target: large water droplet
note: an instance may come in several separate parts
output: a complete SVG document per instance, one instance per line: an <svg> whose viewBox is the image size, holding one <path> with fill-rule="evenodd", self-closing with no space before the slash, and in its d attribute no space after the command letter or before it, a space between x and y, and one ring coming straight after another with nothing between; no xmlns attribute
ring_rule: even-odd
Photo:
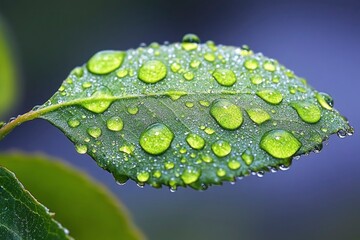
<svg viewBox="0 0 360 240"><path fill-rule="evenodd" d="M227 141L219 140L212 144L211 148L215 155L219 157L224 157L228 155L231 151L231 146Z"/></svg>
<svg viewBox="0 0 360 240"><path fill-rule="evenodd" d="M200 136L196 134L188 134L186 138L187 143L194 149L198 149L196 150L202 149L205 145L205 140Z"/></svg>
<svg viewBox="0 0 360 240"><path fill-rule="evenodd" d="M332 110L334 103L334 102L331 96L325 93L324 93L321 92L316 94L316 97L320 105L324 108L330 110Z"/></svg>
<svg viewBox="0 0 360 240"><path fill-rule="evenodd" d="M321 111L319 108L319 107L312 103L307 101L302 101L300 102L292 102L291 105L297 112L299 116L304 122L311 123L315 123L319 121L321 117Z"/></svg>
<svg viewBox="0 0 360 240"><path fill-rule="evenodd" d="M118 131L122 130L123 126L123 122L121 118L116 116L109 118L106 123L107 124L107 128L112 131Z"/></svg>
<svg viewBox="0 0 360 240"><path fill-rule="evenodd" d="M87 153L87 149L88 150L86 145L80 144L76 144L75 147L76 151L80 154L84 154Z"/></svg>
<svg viewBox="0 0 360 240"><path fill-rule="evenodd" d="M272 130L266 133L265 133L260 142L260 147L272 156L276 158L278 158L282 159L291 157L299 150L302 145L300 141L296 138L290 132L283 130Z"/></svg>
<svg viewBox="0 0 360 240"><path fill-rule="evenodd" d="M139 182L143 182L142 183L147 181L149 179L150 175L148 172L141 172L137 174L137 178Z"/></svg>
<svg viewBox="0 0 360 240"><path fill-rule="evenodd" d="M283 96L282 96L281 92L278 91L273 89L263 89L265 90L261 90L255 93L265 101L271 104L275 104L274 105L278 104L283 100Z"/></svg>
<svg viewBox="0 0 360 240"><path fill-rule="evenodd" d="M187 34L183 37L182 42L182 44L181 45L184 50L189 51L196 49L198 47L198 43L200 43L200 40L198 36L194 34Z"/></svg>
<svg viewBox="0 0 360 240"><path fill-rule="evenodd" d="M168 127L163 124L159 123L155 123L147 128L141 135L139 143L140 143L140 145L146 152L154 155L158 155L163 153L169 148L174 137L173 133Z"/></svg>
<svg viewBox="0 0 360 240"><path fill-rule="evenodd" d="M251 120L260 125L261 124L271 119L271 117L265 110L258 108L252 108L254 109L250 109L246 110Z"/></svg>
<svg viewBox="0 0 360 240"><path fill-rule="evenodd" d="M190 184L196 182L199 178L201 174L200 170L196 170L198 169L188 167L188 168L185 169L181 175L181 178L185 184Z"/></svg>
<svg viewBox="0 0 360 240"><path fill-rule="evenodd" d="M255 59L247 59L244 63L245 68L249 70L254 70L258 68L259 64L257 60Z"/></svg>
<svg viewBox="0 0 360 240"><path fill-rule="evenodd" d="M223 86L231 86L236 83L236 79L237 81L235 73L231 70L227 69L216 69L213 73L212 75L219 84Z"/></svg>
<svg viewBox="0 0 360 240"><path fill-rule="evenodd" d="M254 157L251 151L251 150L248 149L244 151L241 156L246 165L250 166L252 163L254 159Z"/></svg>
<svg viewBox="0 0 360 240"><path fill-rule="evenodd" d="M140 68L138 74L138 78L142 81L146 83L155 83L165 78L167 73L167 69L165 65L165 64L160 61L156 60L152 60L143 64Z"/></svg>
<svg viewBox="0 0 360 240"><path fill-rule="evenodd" d="M232 130L234 130L240 127L243 121L242 113L240 108L236 105L225 99L218 99L213 102L210 111L211 116L216 120L219 125L225 129Z"/></svg>
<svg viewBox="0 0 360 240"><path fill-rule="evenodd" d="M120 51L104 51L96 53L93 57L91 57L87 64L87 67L89 71L95 74L107 74L111 72L120 67L124 59L125 55L125 53Z"/></svg>
<svg viewBox="0 0 360 240"><path fill-rule="evenodd" d="M93 126L95 127L90 127L87 129L87 133L94 138L97 138L101 136L102 132L100 128L98 127Z"/></svg>
<svg viewBox="0 0 360 240"><path fill-rule="evenodd" d="M102 87L97 91L95 91L92 95L90 99L86 100L87 101L81 104L84 108L85 108L95 113L101 113L108 109L108 108L111 104L113 102L114 98L110 90L106 87Z"/></svg>

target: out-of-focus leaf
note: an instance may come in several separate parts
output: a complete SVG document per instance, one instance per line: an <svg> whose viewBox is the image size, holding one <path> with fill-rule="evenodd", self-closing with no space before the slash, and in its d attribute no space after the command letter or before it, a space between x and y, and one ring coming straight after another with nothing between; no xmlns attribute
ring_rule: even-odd
<svg viewBox="0 0 360 240"><path fill-rule="evenodd" d="M47 206L52 211L56 213L55 218L69 229L71 236L78 240L118 239L131 240L143 239L142 235L133 224L126 210L114 196L103 186L75 168L71 167L64 163L41 155L28 155L17 153L11 154L0 154L0 165L4 166L14 172L27 189L41 202Z"/></svg>
<svg viewBox="0 0 360 240"><path fill-rule="evenodd" d="M38 202L23 186L17 179L15 175L5 168L0 166L0 239L4 240L19 239L35 239L42 240L49 239L56 240L71 239L68 235L67 230L62 227L59 223L54 220L52 215L45 206Z"/></svg>
<svg viewBox="0 0 360 240"><path fill-rule="evenodd" d="M120 183L130 178L141 184L147 183L155 187L166 185L174 189L180 186L190 186L196 189L205 189L208 185L220 184L224 181L234 181L235 177L248 176L252 171L261 174L272 169L284 168L289 166L293 157L321 149L323 141L336 131L342 136L353 134L353 130L346 119L333 108L333 101L329 95L315 91L302 79L273 59L264 56L260 53L255 54L246 47L242 48L215 44L211 41L201 45L195 35L186 35L182 42L168 45L155 44L126 51L105 51L97 53L84 66L75 68L53 96L42 106L21 116L0 129L0 139L15 127L23 122L36 118L46 119L61 130L75 145L77 152L91 155L99 166L111 172Z"/></svg>

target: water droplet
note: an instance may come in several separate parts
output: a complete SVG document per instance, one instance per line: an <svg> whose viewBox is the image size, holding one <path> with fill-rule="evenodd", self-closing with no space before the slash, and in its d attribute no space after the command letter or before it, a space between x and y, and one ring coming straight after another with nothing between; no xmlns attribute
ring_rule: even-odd
<svg viewBox="0 0 360 240"><path fill-rule="evenodd" d="M80 144L76 144L75 147L76 151L80 154L84 154L87 153L87 149L88 150L86 145Z"/></svg>
<svg viewBox="0 0 360 240"><path fill-rule="evenodd" d="M300 141L293 136L294 135L289 132L284 130L272 130L266 133L265 133L260 142L260 147L272 156L276 158L284 159L287 158L291 157L299 150L302 145Z"/></svg>
<svg viewBox="0 0 360 240"><path fill-rule="evenodd" d="M200 136L196 134L188 134L186 138L186 140L190 147L193 147L191 148L199 150L202 149L205 145L205 140Z"/></svg>
<svg viewBox="0 0 360 240"><path fill-rule="evenodd" d="M240 108L236 105L227 100L223 99L218 99L213 102L210 109L210 113L212 117L213 117L222 128L229 130L234 130L240 127L243 121L242 113Z"/></svg>
<svg viewBox="0 0 360 240"><path fill-rule="evenodd" d="M194 107L194 103L192 102L187 102L185 103L186 107L190 108Z"/></svg>
<svg viewBox="0 0 360 240"><path fill-rule="evenodd" d="M189 51L193 50L197 48L199 43L200 43L200 40L198 36L194 34L187 34L183 37L182 42L182 44L181 45L184 50Z"/></svg>
<svg viewBox="0 0 360 240"><path fill-rule="evenodd" d="M264 80L262 76L257 74L257 75L252 76L250 79L251 82L256 85L261 84Z"/></svg>
<svg viewBox="0 0 360 240"><path fill-rule="evenodd" d="M211 156L207 154L203 154L202 156L201 154L201 160L206 163L210 163L214 161L213 160Z"/></svg>
<svg viewBox="0 0 360 240"><path fill-rule="evenodd" d="M171 71L175 73L179 71L181 69L181 65L179 63L175 62L173 63L172 63L170 67Z"/></svg>
<svg viewBox="0 0 360 240"><path fill-rule="evenodd" d="M198 170L197 169L188 167L188 168L185 169L181 175L181 178L185 184L190 184L196 182L199 178L201 174L202 173Z"/></svg>
<svg viewBox="0 0 360 240"><path fill-rule="evenodd" d="M273 89L263 89L265 90L261 90L255 93L265 101L271 104L275 104L274 105L278 104L283 100L283 96L282 96L281 92L278 91Z"/></svg>
<svg viewBox="0 0 360 240"><path fill-rule="evenodd" d="M244 151L241 156L246 165L250 166L252 163L254 159L254 157L252 153L249 149L248 149Z"/></svg>
<svg viewBox="0 0 360 240"><path fill-rule="evenodd" d="M208 107L210 104L210 102L204 100L200 100L199 103L201 106Z"/></svg>
<svg viewBox="0 0 360 240"><path fill-rule="evenodd" d="M212 53L207 53L204 55L204 59L209 62L214 62L215 60L215 55Z"/></svg>
<svg viewBox="0 0 360 240"><path fill-rule="evenodd" d="M158 155L163 153L169 148L174 137L173 133L168 127L163 124L159 123L155 123L147 128L141 135L140 140L139 142L141 147L148 153L155 155Z"/></svg>
<svg viewBox="0 0 360 240"><path fill-rule="evenodd" d="M70 119L69 119L67 123L68 123L68 124L71 128L75 128L79 126L80 125L80 121L76 118L72 118Z"/></svg>
<svg viewBox="0 0 360 240"><path fill-rule="evenodd" d="M87 133L94 138L97 138L101 136L102 132L100 128L98 127L94 127L96 126L92 127L91 127L87 129Z"/></svg>
<svg viewBox="0 0 360 240"><path fill-rule="evenodd" d="M207 127L204 129L204 132L209 135L213 135L211 134L215 133L215 130L211 128Z"/></svg>
<svg viewBox="0 0 360 240"><path fill-rule="evenodd" d="M259 64L257 60L255 59L250 58L252 59L247 59L244 63L245 68L249 70L254 70L258 68Z"/></svg>
<svg viewBox="0 0 360 240"><path fill-rule="evenodd" d="M237 81L235 73L231 70L227 69L216 69L213 73L212 75L219 84L223 86L227 86L229 87L235 84L236 80Z"/></svg>
<svg viewBox="0 0 360 240"><path fill-rule="evenodd" d="M211 148L215 155L219 157L224 157L228 155L231 151L231 146L227 141L219 140L212 144Z"/></svg>
<svg viewBox="0 0 360 240"><path fill-rule="evenodd" d="M82 85L83 88L86 89L91 87L92 85L92 83L88 82L84 82Z"/></svg>
<svg viewBox="0 0 360 240"><path fill-rule="evenodd" d="M276 69L276 67L274 63L270 61L265 61L263 65L264 69L270 72L274 72Z"/></svg>
<svg viewBox="0 0 360 240"><path fill-rule="evenodd" d="M120 67L124 59L125 55L125 53L120 51L104 51L96 53L93 57L91 57L87 64L87 67L89 71L95 74L107 74L111 72Z"/></svg>
<svg viewBox="0 0 360 240"><path fill-rule="evenodd" d="M77 78L81 78L83 75L83 68L81 67L76 67L72 72Z"/></svg>
<svg viewBox="0 0 360 240"><path fill-rule="evenodd" d="M174 168L175 164L172 162L166 162L164 165L165 169L169 170L173 168Z"/></svg>
<svg viewBox="0 0 360 240"><path fill-rule="evenodd" d="M109 118L106 123L107 124L107 128L112 131L118 131L122 130L123 126L123 122L121 118L116 116Z"/></svg>
<svg viewBox="0 0 360 240"><path fill-rule="evenodd" d="M138 74L138 78L142 81L146 83L155 83L160 81L166 77L167 73L167 69L165 65L165 64L160 61L156 60L152 60L143 64L140 68Z"/></svg>
<svg viewBox="0 0 360 240"><path fill-rule="evenodd" d="M129 114L136 115L138 113L139 109L137 106L130 106L132 107L128 107L127 110Z"/></svg>
<svg viewBox="0 0 360 240"><path fill-rule="evenodd" d="M121 69L117 71L116 75L120 78L122 78L128 75L128 70L126 69Z"/></svg>
<svg viewBox="0 0 360 240"><path fill-rule="evenodd" d="M257 124L259 124L259 125L271 119L271 117L265 110L258 108L252 108L254 109L250 109L246 110L251 120Z"/></svg>
<svg viewBox="0 0 360 240"><path fill-rule="evenodd" d="M185 79L189 81L193 79L194 78L194 74L192 72L188 71L189 72L184 73L184 75L183 75Z"/></svg>
<svg viewBox="0 0 360 240"><path fill-rule="evenodd" d="M297 112L299 116L304 122L311 123L315 123L319 121L321 117L321 111L319 108L319 107L312 103L307 101L302 101L300 102L292 102L291 105Z"/></svg>
<svg viewBox="0 0 360 240"><path fill-rule="evenodd" d="M338 137L341 138L345 138L347 136L347 132L344 130L339 130L337 133Z"/></svg>
<svg viewBox="0 0 360 240"><path fill-rule="evenodd" d="M297 90L294 86L289 86L289 88L288 88L290 93L293 94L295 94Z"/></svg>
<svg viewBox="0 0 360 240"><path fill-rule="evenodd" d="M273 76L272 81L274 83L279 83L280 81L280 77L276 75L277 76Z"/></svg>
<svg viewBox="0 0 360 240"><path fill-rule="evenodd" d="M170 90L171 91L167 91L166 94L174 101L178 100L181 97L187 95L187 92L182 91L178 91Z"/></svg>
<svg viewBox="0 0 360 240"><path fill-rule="evenodd" d="M137 174L137 177L138 181L142 183L147 181L149 179L150 175L148 172L141 172Z"/></svg>
<svg viewBox="0 0 360 240"><path fill-rule="evenodd" d="M316 97L320 105L324 108L330 110L332 110L334 103L334 102L331 96L325 93L321 93L321 92L316 94Z"/></svg>
<svg viewBox="0 0 360 240"><path fill-rule="evenodd" d="M265 172L263 171L260 171L256 172L256 175L260 178L262 178L265 174Z"/></svg>
<svg viewBox="0 0 360 240"><path fill-rule="evenodd" d="M218 175L216 176L222 177L226 175L226 171L224 169L220 168L219 168L216 173Z"/></svg>
<svg viewBox="0 0 360 240"><path fill-rule="evenodd" d="M114 98L110 90L106 87L102 87L97 91L95 91L92 95L90 99L89 99L85 102L81 104L83 107L95 113L103 113L110 106L114 99Z"/></svg>
<svg viewBox="0 0 360 240"><path fill-rule="evenodd" d="M63 92L65 89L66 88L62 85L63 86L60 86L58 90L59 92Z"/></svg>
<svg viewBox="0 0 360 240"><path fill-rule="evenodd" d="M119 151L127 154L132 155L135 149L135 146L131 145L124 145L120 147L119 150Z"/></svg>
<svg viewBox="0 0 360 240"><path fill-rule="evenodd" d="M190 67L196 69L200 66L201 62L200 61L195 59L196 60L192 60L190 63Z"/></svg>
<svg viewBox="0 0 360 240"><path fill-rule="evenodd" d="M160 178L162 174L159 170L156 170L153 175L155 178Z"/></svg>
<svg viewBox="0 0 360 240"><path fill-rule="evenodd" d="M233 170L236 170L240 168L241 164L240 162L234 159L230 159L228 163L228 167Z"/></svg>

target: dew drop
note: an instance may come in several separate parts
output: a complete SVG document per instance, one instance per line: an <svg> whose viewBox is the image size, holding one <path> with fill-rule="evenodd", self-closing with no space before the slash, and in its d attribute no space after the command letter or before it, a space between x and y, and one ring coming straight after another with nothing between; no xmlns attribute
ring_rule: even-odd
<svg viewBox="0 0 360 240"><path fill-rule="evenodd" d="M80 144L76 144L75 147L76 151L80 154L84 154L87 153L87 149L88 150L86 145Z"/></svg>
<svg viewBox="0 0 360 240"><path fill-rule="evenodd" d="M210 102L204 100L200 100L199 103L200 105L206 107L210 106Z"/></svg>
<svg viewBox="0 0 360 240"><path fill-rule="evenodd" d="M190 63L190 67L196 69L200 66L201 62L198 60L192 60Z"/></svg>
<svg viewBox="0 0 360 240"><path fill-rule="evenodd" d="M255 59L247 59L244 63L245 68L249 70L254 70L258 68L259 64L257 60Z"/></svg>
<svg viewBox="0 0 360 240"><path fill-rule="evenodd" d="M204 59L209 62L214 62L215 60L215 55L212 53L207 53L204 55Z"/></svg>
<svg viewBox="0 0 360 240"><path fill-rule="evenodd" d="M211 135L215 133L215 130L211 128L207 127L204 129L204 132L209 135Z"/></svg>
<svg viewBox="0 0 360 240"><path fill-rule="evenodd" d="M201 154L201 160L206 163L210 163L214 161L213 160L211 156L207 154L203 154L202 156Z"/></svg>
<svg viewBox="0 0 360 240"><path fill-rule="evenodd" d="M332 110L334 103L334 102L331 96L325 93L321 93L321 92L316 94L316 97L320 105L324 108L330 110Z"/></svg>
<svg viewBox="0 0 360 240"><path fill-rule="evenodd" d="M243 121L242 113L240 108L236 105L229 101L225 99L218 99L213 102L210 109L210 113L211 115L222 128L229 130L234 130L240 127Z"/></svg>
<svg viewBox="0 0 360 240"><path fill-rule="evenodd" d="M81 78L83 75L83 68L81 67L76 67L72 72L77 78Z"/></svg>
<svg viewBox="0 0 360 240"><path fill-rule="evenodd" d="M252 153L249 149L248 149L244 151L241 156L246 165L250 166L252 163L254 159L254 157Z"/></svg>
<svg viewBox="0 0 360 240"><path fill-rule="evenodd" d="M143 183L147 181L149 179L150 175L148 172L141 172L137 174L137 178L139 182Z"/></svg>
<svg viewBox="0 0 360 240"><path fill-rule="evenodd" d="M84 103L81 104L83 107L95 113L102 113L106 110L107 110L113 101L113 97L114 98L110 90L106 87L101 87L99 90L94 92L89 100Z"/></svg>
<svg viewBox="0 0 360 240"><path fill-rule="evenodd" d="M251 77L250 80L253 84L257 85L262 83L264 81L261 75L255 75Z"/></svg>
<svg viewBox="0 0 360 240"><path fill-rule="evenodd" d="M170 169L174 168L175 164L172 162L166 162L164 165L164 166L166 170L170 170Z"/></svg>
<svg viewBox="0 0 360 240"><path fill-rule="evenodd" d="M136 115L138 113L139 109L137 106L131 106L133 107L128 107L127 109L128 113L132 115Z"/></svg>
<svg viewBox="0 0 360 240"><path fill-rule="evenodd" d="M158 155L163 153L169 148L174 137L173 133L168 127L161 123L155 123L150 126L141 134L139 142L141 147L148 153L155 155Z"/></svg>
<svg viewBox="0 0 360 240"><path fill-rule="evenodd" d="M191 147L194 149L198 150L202 149L205 145L205 140L200 136L196 134L188 134L186 138L186 141L189 145Z"/></svg>
<svg viewBox="0 0 360 240"><path fill-rule="evenodd" d="M67 123L68 123L68 124L71 128L75 128L79 126L80 125L80 121L76 118L70 118Z"/></svg>
<svg viewBox="0 0 360 240"><path fill-rule="evenodd" d="M273 72L277 69L276 68L275 64L270 61L265 61L263 65L263 67L266 71Z"/></svg>
<svg viewBox="0 0 360 240"><path fill-rule="evenodd" d="M91 127L87 129L87 132L91 137L96 138L100 137L102 133L101 129L98 127L94 127L96 126L92 127Z"/></svg>
<svg viewBox="0 0 360 240"><path fill-rule="evenodd" d="M186 107L190 108L194 107L194 103L192 102L187 102L185 103Z"/></svg>
<svg viewBox="0 0 360 240"><path fill-rule="evenodd" d="M194 168L189 167L185 169L181 175L181 178L185 184L190 184L196 182L199 178L201 174L200 170L198 170Z"/></svg>
<svg viewBox="0 0 360 240"><path fill-rule="evenodd" d="M195 50L200 42L200 40L198 36L194 34L187 34L183 36L182 43L181 45L184 50L188 51Z"/></svg>
<svg viewBox="0 0 360 240"><path fill-rule="evenodd" d="M153 174L154 177L156 178L160 178L162 174L159 170L156 170Z"/></svg>
<svg viewBox="0 0 360 240"><path fill-rule="evenodd" d="M60 86L58 90L59 92L63 92L65 89L66 88L62 85L63 86Z"/></svg>
<svg viewBox="0 0 360 240"><path fill-rule="evenodd" d="M250 109L246 110L251 120L257 124L259 124L259 125L271 119L271 117L265 110L258 108L252 108L254 109Z"/></svg>
<svg viewBox="0 0 360 240"><path fill-rule="evenodd" d="M260 147L272 156L276 158L283 159L291 157L299 150L302 145L300 141L296 138L290 132L283 130L271 130L264 134L260 142Z"/></svg>
<svg viewBox="0 0 360 240"><path fill-rule="evenodd" d="M230 159L228 163L228 167L233 170L236 170L240 168L241 164L240 162L234 159Z"/></svg>
<svg viewBox="0 0 360 240"><path fill-rule="evenodd" d="M112 131L118 131L122 130L123 126L123 122L121 118L116 116L109 118L106 123L108 129Z"/></svg>
<svg viewBox="0 0 360 240"><path fill-rule="evenodd" d="M92 85L92 83L88 82L84 82L82 85L83 88L86 89L91 87Z"/></svg>
<svg viewBox="0 0 360 240"><path fill-rule="evenodd" d="M131 145L124 145L120 147L119 150L119 151L127 154L132 155L135 149L135 146Z"/></svg>
<svg viewBox="0 0 360 240"><path fill-rule="evenodd" d="M255 93L265 101L271 104L275 104L274 105L278 104L283 100L283 96L282 96L281 92L278 91L273 89L263 89L265 90L261 90Z"/></svg>
<svg viewBox="0 0 360 240"><path fill-rule="evenodd" d="M175 73L179 71L181 69L181 65L179 63L175 62L173 63L172 63L170 67L171 71Z"/></svg>
<svg viewBox="0 0 360 240"><path fill-rule="evenodd" d="M291 103L291 105L297 112L299 116L304 122L311 123L315 123L319 121L321 117L321 111L319 108L319 107L312 103L307 101L302 101L298 102L295 102Z"/></svg>
<svg viewBox="0 0 360 240"><path fill-rule="evenodd" d="M192 72L188 71L189 72L184 73L183 77L187 80L189 81L194 79L194 74Z"/></svg>
<svg viewBox="0 0 360 240"><path fill-rule="evenodd" d="M166 77L167 73L167 69L165 65L165 64L160 61L156 60L152 60L143 64L140 68L138 74L138 78L142 81L146 83L155 83L160 81Z"/></svg>
<svg viewBox="0 0 360 240"><path fill-rule="evenodd" d="M117 74L116 72L117 77L122 78L128 75L128 70L126 69L121 69L117 71Z"/></svg>
<svg viewBox="0 0 360 240"><path fill-rule="evenodd" d="M226 175L226 171L222 168L219 168L216 172L217 176L222 177Z"/></svg>
<svg viewBox="0 0 360 240"><path fill-rule="evenodd" d="M227 86L229 87L235 84L236 80L237 81L235 73L231 70L227 69L216 69L213 73L212 75L219 84L223 86Z"/></svg>
<svg viewBox="0 0 360 240"><path fill-rule="evenodd" d="M124 59L125 55L125 53L120 51L104 51L96 53L93 57L91 57L87 64L87 67L89 71L95 74L107 74L111 72L120 67Z"/></svg>
<svg viewBox="0 0 360 240"><path fill-rule="evenodd" d="M224 157L231 153L231 146L227 141L219 140L212 144L211 148L215 155L219 157Z"/></svg>
<svg viewBox="0 0 360 240"><path fill-rule="evenodd" d="M339 130L337 133L338 137L340 138L344 138L348 135L347 134L345 130Z"/></svg>

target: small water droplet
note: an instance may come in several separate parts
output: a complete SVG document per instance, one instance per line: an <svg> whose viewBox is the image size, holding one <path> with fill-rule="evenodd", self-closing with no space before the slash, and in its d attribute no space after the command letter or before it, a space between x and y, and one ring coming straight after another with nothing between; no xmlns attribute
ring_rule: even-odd
<svg viewBox="0 0 360 240"><path fill-rule="evenodd" d="M86 89L91 87L92 85L92 83L88 82L84 82L82 85L83 88Z"/></svg>
<svg viewBox="0 0 360 240"><path fill-rule="evenodd" d="M109 107L113 101L113 96L110 90L106 87L101 87L99 90L94 92L89 100L81 104L83 107L95 113L102 113L109 108Z"/></svg>
<svg viewBox="0 0 360 240"><path fill-rule="evenodd" d="M174 137L173 133L168 127L161 123L155 123L150 126L141 134L140 141L139 140L140 145L146 152L154 155L158 155L163 153L169 148Z"/></svg>
<svg viewBox="0 0 360 240"><path fill-rule="evenodd" d="M226 175L226 173L225 169L219 168L216 173L218 175L216 176L222 177Z"/></svg>
<svg viewBox="0 0 360 240"><path fill-rule="evenodd" d="M276 69L276 67L274 63L270 61L265 61L263 65L263 68L268 71L270 72L274 72Z"/></svg>
<svg viewBox="0 0 360 240"><path fill-rule="evenodd" d="M200 170L193 168L189 167L185 169L181 175L181 178L185 184L190 184L196 182L199 178L201 174Z"/></svg>
<svg viewBox="0 0 360 240"><path fill-rule="evenodd" d="M273 89L266 89L258 91L257 90L256 94L265 101L271 104L275 104L274 105L278 104L283 100L283 96L282 96L281 92L278 91Z"/></svg>
<svg viewBox="0 0 360 240"><path fill-rule="evenodd" d="M167 69L165 65L165 64L160 61L156 60L150 60L142 65L139 70L138 74L138 78L142 81L146 83L156 83L162 80L166 77L167 73Z"/></svg>
<svg viewBox="0 0 360 240"><path fill-rule="evenodd" d="M211 156L207 154L203 154L202 156L201 154L201 160L206 163L210 163L214 161L213 160Z"/></svg>
<svg viewBox="0 0 360 240"><path fill-rule="evenodd" d="M246 110L251 120L257 124L259 124L259 125L271 119L271 117L265 110L258 108L252 108L254 109L250 109Z"/></svg>
<svg viewBox="0 0 360 240"><path fill-rule="evenodd" d="M187 102L185 103L186 107L190 108L194 107L194 103L192 102Z"/></svg>
<svg viewBox="0 0 360 240"><path fill-rule="evenodd" d="M80 125L80 121L76 118L70 118L67 123L68 123L68 124L71 128L75 128L79 126Z"/></svg>
<svg viewBox="0 0 360 240"><path fill-rule="evenodd" d="M175 73L179 71L181 69L181 65L179 63L175 62L173 63L172 63L170 67L171 71Z"/></svg>
<svg viewBox="0 0 360 240"><path fill-rule="evenodd" d="M206 61L210 62L214 62L215 60L215 55L212 53L205 53L204 58Z"/></svg>
<svg viewBox="0 0 360 240"><path fill-rule="evenodd" d="M345 138L347 136L347 132L344 130L339 130L337 133L338 137L341 138Z"/></svg>
<svg viewBox="0 0 360 240"><path fill-rule="evenodd" d="M256 175L260 178L262 178L264 176L265 172L263 171L260 171L256 172Z"/></svg>
<svg viewBox="0 0 360 240"><path fill-rule="evenodd" d="M108 129L112 131L118 131L122 130L123 126L123 122L121 118L116 116L109 118L106 123Z"/></svg>
<svg viewBox="0 0 360 240"><path fill-rule="evenodd" d="M194 34L187 34L183 36L182 43L181 45L184 50L188 51L195 50L200 42L200 40L198 36Z"/></svg>
<svg viewBox="0 0 360 240"><path fill-rule="evenodd" d="M137 106L131 106L127 108L128 113L132 115L136 115L138 113L139 109Z"/></svg>
<svg viewBox="0 0 360 240"><path fill-rule="evenodd" d="M282 165L280 165L279 168L280 170L285 171L289 170L290 166Z"/></svg>
<svg viewBox="0 0 360 240"><path fill-rule="evenodd" d="M96 53L93 57L91 57L87 64L87 67L89 71L95 74L107 74L111 72L120 67L124 59L125 55L125 53L120 51L104 51Z"/></svg>
<svg viewBox="0 0 360 240"><path fill-rule="evenodd" d="M235 73L231 70L227 69L216 69L213 73L212 75L219 84L223 86L227 86L229 87L233 85L234 85L237 80Z"/></svg>
<svg viewBox="0 0 360 240"><path fill-rule="evenodd" d="M63 92L65 89L66 88L62 85L61 85L58 90L59 92Z"/></svg>
<svg viewBox="0 0 360 240"><path fill-rule="evenodd" d="M207 127L204 129L204 132L209 135L211 135L215 133L215 130L211 128Z"/></svg>
<svg viewBox="0 0 360 240"><path fill-rule="evenodd" d="M218 99L213 102L210 109L210 113L211 115L222 128L229 130L234 130L240 127L243 122L243 119L241 109L236 105L225 99Z"/></svg>
<svg viewBox="0 0 360 240"><path fill-rule="evenodd" d="M135 146L131 145L124 145L120 147L119 150L119 151L127 154L132 155L135 149Z"/></svg>
<svg viewBox="0 0 360 240"><path fill-rule="evenodd" d="M156 170L153 174L154 177L156 178L160 178L162 174L159 170Z"/></svg>
<svg viewBox="0 0 360 240"><path fill-rule="evenodd" d="M75 147L76 151L80 154L84 154L87 153L87 149L88 150L86 145L80 144L76 144Z"/></svg>
<svg viewBox="0 0 360 240"><path fill-rule="evenodd" d="M261 84L264 80L262 76L257 74L253 76L250 78L251 83L256 85Z"/></svg>
<svg viewBox="0 0 360 240"><path fill-rule="evenodd" d="M299 117L305 122L310 123L314 123L318 122L321 118L321 111L319 108L319 107L312 103L307 101L301 101L299 102L293 102L290 104L297 112Z"/></svg>
<svg viewBox="0 0 360 240"><path fill-rule="evenodd" d="M83 68L81 67L76 67L72 72L77 78L81 78L83 75Z"/></svg>
<svg viewBox="0 0 360 240"><path fill-rule="evenodd" d="M331 96L325 93L320 92L315 95L320 105L324 108L329 110L333 110L332 109L334 105L334 102Z"/></svg>
<svg viewBox="0 0 360 240"><path fill-rule="evenodd" d="M205 145L205 140L200 136L196 134L188 134L186 138L186 140L190 147L193 147L191 148L199 150L202 149Z"/></svg>
<svg viewBox="0 0 360 240"><path fill-rule="evenodd" d="M299 150L302 145L300 141L296 138L290 132L283 130L271 130L264 134L264 135L261 139L260 143L260 147L272 156L276 158L283 159L291 157Z"/></svg>
<svg viewBox="0 0 360 240"><path fill-rule="evenodd" d="M252 163L254 159L254 157L251 151L251 150L248 149L244 151L241 156L246 165L250 166Z"/></svg>
<svg viewBox="0 0 360 240"><path fill-rule="evenodd" d="M190 63L190 67L196 69L200 66L201 62L200 61L195 59L196 60L192 60Z"/></svg>
<svg viewBox="0 0 360 240"><path fill-rule="evenodd" d="M164 165L164 166L166 170L170 170L170 169L174 168L175 164L172 162L166 162Z"/></svg>
<svg viewBox="0 0 360 240"><path fill-rule="evenodd" d="M200 105L206 107L210 106L210 102L204 100L200 100L199 103Z"/></svg>
<svg viewBox="0 0 360 240"><path fill-rule="evenodd" d="M183 77L187 80L189 81L194 79L194 74L192 72L188 71L189 72L184 73Z"/></svg>
<svg viewBox="0 0 360 240"><path fill-rule="evenodd" d="M149 179L150 175L148 172L141 172L137 174L137 178L139 182L143 183L147 181Z"/></svg>
<svg viewBox="0 0 360 240"><path fill-rule="evenodd" d="M128 70L126 69L121 69L117 71L117 74L116 72L117 77L122 78L128 75Z"/></svg>
<svg viewBox="0 0 360 240"><path fill-rule="evenodd" d="M87 129L87 133L94 138L97 138L101 136L102 132L100 128L98 127L93 126L95 127L90 127Z"/></svg>
<svg viewBox="0 0 360 240"><path fill-rule="evenodd" d="M231 146L227 141L219 140L212 144L211 148L215 155L219 157L224 157L231 153Z"/></svg>
<svg viewBox="0 0 360 240"><path fill-rule="evenodd" d="M238 161L234 159L230 159L228 163L228 167L233 170L236 170L240 168L241 167L241 163Z"/></svg>
<svg viewBox="0 0 360 240"><path fill-rule="evenodd" d="M258 68L259 64L257 60L252 58L248 59L244 62L244 64L245 68L249 70L254 70Z"/></svg>

